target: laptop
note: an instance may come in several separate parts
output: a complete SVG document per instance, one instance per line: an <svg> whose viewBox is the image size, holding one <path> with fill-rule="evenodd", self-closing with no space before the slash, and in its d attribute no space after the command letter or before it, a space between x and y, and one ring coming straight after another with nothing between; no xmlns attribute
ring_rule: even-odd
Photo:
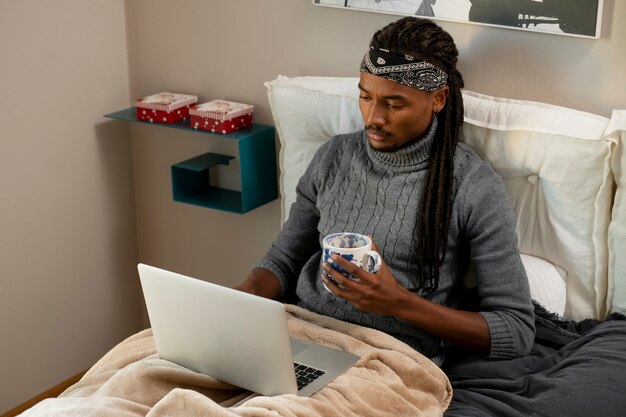
<svg viewBox="0 0 626 417"><path fill-rule="evenodd" d="M138 264L138 270L158 355L162 358L192 370L262 395L270 396L284 394L311 395L351 367L360 357L353 354L306 341L288 337L287 316L284 305L278 302L144 264Z"/></svg>

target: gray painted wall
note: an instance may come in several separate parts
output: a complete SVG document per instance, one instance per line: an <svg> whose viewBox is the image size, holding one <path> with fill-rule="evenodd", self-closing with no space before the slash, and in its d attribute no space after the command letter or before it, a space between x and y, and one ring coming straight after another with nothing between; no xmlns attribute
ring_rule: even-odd
<svg viewBox="0 0 626 417"><path fill-rule="evenodd" d="M137 257L131 159L130 129L126 125L106 122L102 115L129 102L129 86L124 2L120 0L60 0L54 1L0 1L0 191L0 375L0 414L87 368L117 343L141 327L140 291L137 284L135 264Z"/></svg>

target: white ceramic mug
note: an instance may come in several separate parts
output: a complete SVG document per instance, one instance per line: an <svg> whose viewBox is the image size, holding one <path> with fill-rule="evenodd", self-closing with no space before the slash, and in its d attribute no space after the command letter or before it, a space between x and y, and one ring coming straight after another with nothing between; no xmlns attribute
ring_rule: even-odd
<svg viewBox="0 0 626 417"><path fill-rule="evenodd" d="M322 261L328 263L338 271L350 279L358 281L358 279L344 270L339 265L335 264L331 258L332 254L337 254L356 265L372 273L378 271L382 263L381 257L376 251L372 250L372 241L368 236L356 233L348 232L341 232L328 235L323 239L323 248ZM337 284L330 275L326 274L333 283ZM324 287L330 292L328 288L324 283Z"/></svg>

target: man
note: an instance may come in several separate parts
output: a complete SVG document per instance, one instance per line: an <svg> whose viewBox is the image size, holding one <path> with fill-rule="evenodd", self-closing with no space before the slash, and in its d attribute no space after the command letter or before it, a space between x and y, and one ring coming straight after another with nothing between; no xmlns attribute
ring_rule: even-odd
<svg viewBox="0 0 626 417"><path fill-rule="evenodd" d="M269 298L281 298L295 291L300 306L315 312L384 331L407 343L440 365L444 361L446 341L497 358L506 358L526 354L530 349L534 336L534 318L527 280L517 247L513 215L501 178L467 146L457 143L463 119L462 78L456 67L458 52L451 36L429 20L411 17L394 22L376 33L361 64L359 104L365 124L365 130L335 137L321 147L298 184L296 202L292 205L288 221L268 252L238 289ZM327 234L345 231L370 235L384 261L380 271L369 273L340 258L333 260L360 281L351 281L327 264L320 264L321 241ZM463 280L470 264L475 272L478 298L477 312L457 309L468 296ZM339 285L326 278L328 272Z"/></svg>

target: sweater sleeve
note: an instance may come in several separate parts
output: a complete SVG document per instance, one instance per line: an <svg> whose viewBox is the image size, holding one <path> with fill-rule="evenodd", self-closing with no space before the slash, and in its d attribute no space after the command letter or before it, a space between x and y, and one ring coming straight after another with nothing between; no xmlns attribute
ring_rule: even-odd
<svg viewBox="0 0 626 417"><path fill-rule="evenodd" d="M480 298L479 311L488 324L491 343L489 358L509 358L524 355L530 352L535 334L534 313L527 276L520 257L515 229L515 217L509 201L503 181L487 163L482 163L468 182L465 192L465 231L470 244L471 261L475 270L478 294Z"/></svg>
<svg viewBox="0 0 626 417"><path fill-rule="evenodd" d="M267 269L274 273L278 278L281 286L281 297L285 296L287 290L296 285L297 280L304 265L320 248L318 225L320 216L316 203L321 180L318 175L321 172L325 172L322 166L325 162L330 140L320 147L314 156L304 174L300 179L296 188L296 201L291 205L288 218L277 237L264 257L257 262L255 266Z"/></svg>

